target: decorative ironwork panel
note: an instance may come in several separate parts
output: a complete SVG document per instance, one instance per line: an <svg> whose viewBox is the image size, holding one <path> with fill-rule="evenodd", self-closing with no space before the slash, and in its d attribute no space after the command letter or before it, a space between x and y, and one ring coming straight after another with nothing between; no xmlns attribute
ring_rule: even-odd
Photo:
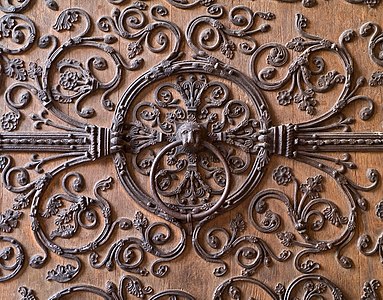
<svg viewBox="0 0 383 300"><path fill-rule="evenodd" d="M2 186L0 209L0 269L1 299L224 299L380 299L383 255L383 196L381 184L383 141L381 97L383 57L382 6L379 0L269 0L247 1L194 0L132 1L127 0L57 1L3 0L0 4L0 40L2 105L0 112L0 167Z"/></svg>

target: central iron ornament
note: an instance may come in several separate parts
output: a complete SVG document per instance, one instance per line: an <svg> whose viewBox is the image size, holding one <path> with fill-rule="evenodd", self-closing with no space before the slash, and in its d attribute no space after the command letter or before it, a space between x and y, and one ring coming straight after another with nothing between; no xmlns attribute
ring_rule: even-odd
<svg viewBox="0 0 383 300"><path fill-rule="evenodd" d="M165 68L160 67L150 71L135 82L125 93L117 107L112 128L112 148L115 152L114 159L120 179L131 197L145 208L167 219L188 223L206 218L218 211L228 210L234 206L257 185L263 173L263 168L269 161L269 148L267 140L270 124L270 120L263 97L246 76L233 69L214 68L207 63L182 62L170 64ZM227 85L230 81L236 84L240 95L238 100ZM154 90L152 94L147 92L149 86ZM144 182L150 182L149 187Z"/></svg>
<svg viewBox="0 0 383 300"><path fill-rule="evenodd" d="M182 142L182 144L184 148L187 152L195 152L199 150L201 141L204 139L204 129L201 125L194 121L195 122L193 122L188 121L183 124L177 129L177 140Z"/></svg>

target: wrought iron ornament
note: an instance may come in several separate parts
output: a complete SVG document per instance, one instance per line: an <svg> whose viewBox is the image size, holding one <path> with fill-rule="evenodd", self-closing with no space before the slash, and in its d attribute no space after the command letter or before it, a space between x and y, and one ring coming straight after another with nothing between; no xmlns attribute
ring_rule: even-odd
<svg viewBox="0 0 383 300"><path fill-rule="evenodd" d="M129 3L96 21L82 8L72 8L61 11L52 27L58 33L76 28L76 33L63 43L55 34L38 36L34 21L20 13L28 9L30 1L26 0L15 6L11 3L3 4L0 8L5 13L0 20L1 39L11 39L16 48L0 45L2 74L14 81L3 94L7 110L0 118L0 166L4 188L15 194L13 206L0 214L0 241L10 245L0 251L1 282L14 278L23 268L25 257L22 243L8 236L17 226L23 210L30 209L31 227L37 244L43 252L28 258L30 267L41 268L53 254L68 259L69 263L48 271L45 279L67 283L79 274L86 254L91 268L113 270L116 266L129 273L120 279L119 287L108 281L105 290L93 286L77 285L58 292L49 299L56 299L78 292L86 292L107 299L128 299L128 294L138 298L159 299L195 299L188 292L169 290L155 293L136 276L165 276L169 269L167 263L182 255L189 241L201 259L220 265L211 270L218 277L227 274L228 266L224 259L233 252L242 274L223 281L215 290L213 299L223 299L224 295L240 300L243 294L237 283L253 285L274 299L311 298L342 299L343 295L338 287L323 276L312 274L320 268L320 264L307 257L317 253L333 252L341 268L351 268L355 263L342 252L355 236L358 217L367 210L367 202L361 193L373 190L379 184L379 172L373 169L367 171L368 186L358 185L348 177L347 170L357 168L347 151L383 151L383 132L350 132L354 119L343 115L344 109L357 100L365 103L359 114L361 120L368 120L374 114L374 100L357 93L367 80L355 77L353 61L346 47L357 33L348 29L334 42L307 32L308 21L304 15L297 13L295 22L298 36L284 44L277 43L257 44L256 35L266 34L276 16L271 12L255 12L243 5L228 9L213 1L167 1L164 6L141 2ZM269 265L271 260L281 262L294 258L295 269L304 274L285 286L281 283L273 289L254 277L261 264ZM272 178L280 187L293 186L294 195L276 189L256 190L269 164L277 155L309 165L318 170L318 174L308 174L306 178L296 178L291 167L280 165L272 171ZM142 208L133 219L114 217L106 192L119 182ZM101 179L94 185L92 197L84 193L86 178L73 167L106 158L113 159L117 174ZM276 92L276 103L282 106L295 104L298 110L311 117L309 121L295 124L276 124L264 94ZM113 99L113 91L119 89L125 72L133 73L144 65L140 55L144 52L163 55L163 59L132 81L120 99ZM378 24L366 23L359 28L361 37L371 36L368 48L371 60L381 67L381 30ZM180 10L206 5L206 14L195 17L184 29L167 20L169 4ZM211 220L235 208L240 203L247 203L247 214L239 214L228 223L229 229L209 226ZM296 232L281 231L281 214L268 208L271 200L283 203ZM44 64L25 61L15 56L29 52L34 44L49 51ZM284 247L297 246L300 250L296 253L286 249L278 254L256 233L275 233ZM322 196L327 181L335 182L347 201L346 207ZM42 111L28 116L34 123L34 130L26 132L19 130L26 118L23 111L32 101L41 104ZM372 250L367 250L371 241L369 235L361 235L357 246L364 255L382 254L382 237ZM328 111L319 114L320 94L337 91L340 85L341 91ZM99 108L114 113L109 129L91 123ZM80 235L85 230L92 230L92 240L72 247L62 245L64 240ZM314 233L323 229L326 224L340 228L339 235L320 240ZM362 299L378 299L376 292L380 284L374 280L365 284ZM238 55L249 56L248 70L238 70L228 62ZM329 70L323 52L335 54L343 70ZM18 167L13 152L34 152L30 162ZM59 175L62 189L48 198L42 196ZM375 71L369 81L370 86L383 85L382 71ZM69 55L78 49L93 49L85 60ZM33 290L20 286L21 299L36 299ZM96 74L107 70L113 70L110 80L103 82ZM113 45L120 40L128 41L126 52L122 53ZM100 106L90 106L88 99L101 92ZM125 238L113 242L112 235L117 230L127 231ZM163 217L163 222L149 222L151 213ZM184 46L194 53L193 59L184 59ZM60 10L56 1L44 1L50 9ZM377 6L379 1L346 1ZM377 217L382 218L382 202L375 206ZM109 246L104 258L98 250L103 245ZM316 1L301 1L305 7L315 6ZM46 222L55 223L55 228L48 233ZM112 5L123 4L124 0L107 0ZM277 70L287 70L285 75L277 78ZM328 156L328 151L338 152L340 157ZM135 260L125 254L134 252ZM246 227L253 235L244 234ZM75 116L66 110L69 105ZM141 183L148 182L151 189Z"/></svg>

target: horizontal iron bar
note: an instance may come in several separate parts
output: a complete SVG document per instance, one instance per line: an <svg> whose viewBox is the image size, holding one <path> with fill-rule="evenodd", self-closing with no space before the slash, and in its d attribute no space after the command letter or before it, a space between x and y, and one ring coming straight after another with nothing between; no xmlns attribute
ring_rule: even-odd
<svg viewBox="0 0 383 300"><path fill-rule="evenodd" d="M91 126L82 132L74 131L63 132L19 133L0 133L0 153L13 152L25 152L29 151L36 152L72 152L88 152L90 156L94 159L98 157L109 155L110 149L109 143L110 145L109 129Z"/></svg>
<svg viewBox="0 0 383 300"><path fill-rule="evenodd" d="M312 151L319 152L317 151L323 152L332 151L336 152L353 151L361 151L365 152L378 151L383 151L383 132L362 132L358 133L346 132L336 132L332 133L296 133L293 140L293 146L294 150L303 150L308 152Z"/></svg>

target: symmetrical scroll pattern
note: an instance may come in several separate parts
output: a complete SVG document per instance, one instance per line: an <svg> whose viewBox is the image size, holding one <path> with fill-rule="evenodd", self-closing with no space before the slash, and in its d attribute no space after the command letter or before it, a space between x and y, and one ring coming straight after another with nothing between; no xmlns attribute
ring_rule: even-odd
<svg viewBox="0 0 383 300"><path fill-rule="evenodd" d="M83 8L69 8L58 13L53 29L57 33L40 36L36 45L48 53L44 62L27 61L15 56L29 53L37 39L37 27L32 19L21 13L33 8L32 0L1 2L0 33L1 70L9 85L3 94L6 110L0 117L0 168L4 188L15 195L12 207L0 212L0 282L14 278L22 269L27 259L31 268L42 268L53 254L71 263L59 264L45 275L48 281L68 282L79 275L86 256L91 268L113 270L116 266L127 273L117 285L109 281L104 289L89 285L76 285L57 292L49 299L59 299L81 293L96 295L104 299L196 299L187 292L173 289L155 293L153 288L142 283L141 276L164 277L169 271L169 262L183 255L188 244L205 261L220 265L212 271L218 277L229 273L228 255L233 254L242 274L226 280L215 289L213 299L247 299L245 285L250 285L274 299L343 299L343 292L326 277L310 274L318 271L320 264L311 259L314 254L333 252L342 268L352 268L355 262L343 253L354 237L359 217L369 206L362 193L374 190L379 185L378 170L369 169L367 175L370 185L364 186L351 181L348 171L357 167L347 152L362 151L383 151L383 132L351 132L354 119L344 115L352 102L361 101L366 104L358 114L363 122L374 115L374 100L357 92L367 81L362 77L356 78L353 60L347 46L357 34L352 30L345 30L336 42L308 33L309 21L303 14L296 14L295 26L299 35L288 41L278 41L261 44L257 37L267 34L277 16L271 12L254 11L243 5L227 9L216 0L167 0L164 5L120 0L108 0L113 12L95 21ZM294 256L295 270L306 275L295 278L288 286L280 283L273 289L254 277L262 265L270 266L272 260L282 263ZM256 190L270 162L279 155L308 165L320 172L299 180L289 166L281 165L274 169L271 176L279 189ZM117 217L108 192L115 183L116 177L133 200L149 213L136 212L133 218ZM103 158L111 160L118 174L100 178L93 186L93 196L86 192L86 178L73 167ZM9 236L18 226L25 209L29 209L31 231L42 252L27 258L20 242ZM383 66L383 35L379 25L369 21L360 27L361 37L371 36L367 55L379 66ZM266 99L273 98L278 105L285 106L295 103L309 121L292 124L276 124ZM195 16L186 24L175 24L167 19L170 12L204 6L207 14ZM359 251L368 256L378 253L383 260L383 236L378 238L375 246L371 247L372 238L364 233L358 240ZM228 228L210 225L218 218L241 203L247 210L247 216L238 213L229 223ZM42 110L29 116L35 127L31 131L19 131L27 117L23 112L33 101L42 106ZM278 254L260 235L274 232L283 246L298 249L298 253L285 249ZM364 284L362 299L378 299L379 281L373 280ZM324 197L329 181L338 187L345 203ZM94 123L99 113L113 112L111 127L104 128ZM32 158L20 167L12 152L32 152ZM249 61L248 70L239 70L230 63L240 56ZM369 80L370 86L383 85L383 72L375 71ZM19 292L23 299L36 299L35 292L21 285ZM379 0L345 0L350 3L377 7ZM132 75L126 91L118 99L116 91L121 91L126 74ZM324 93L332 93L330 108L322 108ZM288 218L283 217L271 200L281 203L287 211ZM294 232L280 229L287 218L293 224ZM383 219L383 205L381 201L375 207L376 217ZM59 2L44 0L51 10L59 10ZM318 0L301 0L304 7L314 7ZM333 67L325 60L329 54L339 63ZM183 60L185 48L194 54L191 60ZM150 222L150 213L162 217L164 221ZM124 230L124 238L112 240L118 230ZM144 61L141 55L151 53L154 61ZM328 228L337 231L327 238L322 238ZM343 153L340 157L330 156L329 151ZM65 41L65 31L73 31ZM282 2L301 2L296 0L278 0ZM294 191L291 197L286 190L290 188ZM150 68L136 72L149 64Z"/></svg>
<svg viewBox="0 0 383 300"><path fill-rule="evenodd" d="M286 261L291 256L291 252L287 250L283 250L279 255L274 254L272 250L265 241L255 236L239 235L246 229L246 224L241 214L238 214L230 223L230 233L226 228L211 227L205 235L205 239L208 247L213 252L209 252L200 241L201 229L204 224L200 223L194 231L193 244L198 254L204 259L209 262L218 263L222 265L214 269L214 275L218 276L222 276L227 272L228 266L222 259L225 255L231 253L234 249L238 249L235 254L236 262L243 268L242 273L243 276L252 276L262 264L270 266L272 259L281 262ZM221 233L225 239L220 239L219 237Z"/></svg>
<svg viewBox="0 0 383 300"><path fill-rule="evenodd" d="M175 72L183 73L183 68L197 72L186 78L179 74L175 83L169 82L156 86L152 98L135 103L131 103L134 98L142 99L137 95L136 86L141 86L138 82L134 84L132 90L128 90L117 108L112 129L113 143L112 147L116 150L115 161L125 188L142 206L152 208L182 222L189 222L202 219L223 208L228 209L243 198L244 191L258 182L262 174L262 170L269 161L268 144L262 139L269 126L269 116L260 94L250 94L251 106L241 99L232 98L228 86L221 80L205 75L209 66L204 63L176 62L172 70L156 70L154 81L169 76ZM125 164L131 161L139 173L150 178L151 195L131 187L137 185ZM251 175L237 191L230 191L230 184L233 175L248 174L250 169ZM126 120L127 112L132 105L133 115L131 120ZM233 75L226 75L221 71L221 77L229 77L241 84ZM133 157L126 155L124 153L133 153Z"/></svg>
<svg viewBox="0 0 383 300"><path fill-rule="evenodd" d="M63 299L67 296L76 297L76 293L84 293L88 295L96 295L101 297L106 300L124 300L131 299L131 297L142 299L142 298L147 299L147 296L154 293L153 288L149 286L144 286L138 277L127 275L121 278L118 287L114 282L107 281L105 290L89 285L79 285L65 289L51 296L48 300ZM160 292L154 295L150 296L149 300L171 299L178 300L194 300L195 298L185 292L178 290L165 290L167 291ZM33 291L25 287L20 287L18 291L22 297L20 300L38 300Z"/></svg>
<svg viewBox="0 0 383 300"><path fill-rule="evenodd" d="M285 186L292 182L294 183L294 194L293 199L280 191L271 189L265 190L256 194L249 207L249 218L257 230L267 233L276 232L279 228L282 222L279 214L275 213L268 208L267 199L276 199L286 206L288 214L293 223L296 230L302 238L302 241L297 240L296 236L291 232L286 231L277 233L277 236L283 245L289 247L294 245L298 245L304 249L295 256L295 265L297 269L304 273L309 273L318 268L320 265L311 260L301 262L302 258L307 255L336 249L336 256L339 262L343 267L348 268L352 267L352 262L350 258L341 255L340 251L350 240L354 234L355 226L356 209L357 205L351 197L349 205L350 209L348 216L344 216L335 202L321 197L321 193L324 189L323 177L319 175L307 178L305 183L300 184L293 174L291 168L284 166L280 166L273 171L273 178L278 184ZM336 227L343 228L339 236L328 239L319 240L313 236L314 231L319 231L324 227L326 222ZM346 181L344 184L352 185L355 189L369 189L374 188L375 184L367 188L357 186L353 183ZM263 215L262 219L257 215Z"/></svg>
<svg viewBox="0 0 383 300"><path fill-rule="evenodd" d="M273 300L302 299L331 299L335 300L339 299L343 299L343 295L339 288L331 282L325 278L320 276L305 275L297 278L286 287L280 283L277 284L274 290L263 283L253 278L235 277L217 287L214 293L213 300L223 300L225 295L229 295L233 299L248 299L249 295L244 296L242 291L237 285L241 283L254 286L253 291L253 295L255 295L254 291L258 289L262 291Z"/></svg>

